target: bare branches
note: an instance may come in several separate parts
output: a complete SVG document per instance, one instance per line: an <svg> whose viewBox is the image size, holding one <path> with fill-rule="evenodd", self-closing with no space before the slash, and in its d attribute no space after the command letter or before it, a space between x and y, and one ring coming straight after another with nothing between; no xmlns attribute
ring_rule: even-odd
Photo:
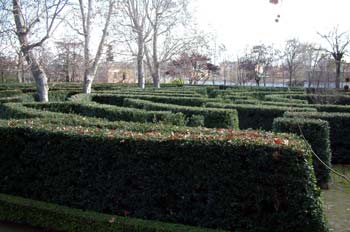
<svg viewBox="0 0 350 232"><path fill-rule="evenodd" d="M327 42L330 49L325 48L324 50L328 53L332 55L336 63L336 88L340 88L341 63L343 58L346 53L346 50L350 43L349 33L345 32L339 33L338 31L338 27L335 27L334 29L327 34L324 34L318 33L321 37L322 38Z"/></svg>

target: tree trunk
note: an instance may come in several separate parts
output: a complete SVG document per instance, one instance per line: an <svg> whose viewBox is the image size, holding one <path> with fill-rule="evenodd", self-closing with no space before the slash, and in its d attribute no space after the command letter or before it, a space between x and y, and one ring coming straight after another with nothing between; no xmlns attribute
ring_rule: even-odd
<svg viewBox="0 0 350 232"><path fill-rule="evenodd" d="M293 75L293 71L291 69L289 72L289 87L292 87L293 86L292 79Z"/></svg>
<svg viewBox="0 0 350 232"><path fill-rule="evenodd" d="M17 81L20 83L24 82L24 77L23 62L24 62L22 53L20 51L18 55L17 71L16 75L17 77Z"/></svg>
<svg viewBox="0 0 350 232"><path fill-rule="evenodd" d="M38 99L41 102L47 102L49 101L48 96L48 91L49 89L48 84L48 80L45 72L42 67L34 56L32 52L28 52L26 55L27 64L28 63L32 65L30 67L36 84Z"/></svg>
<svg viewBox="0 0 350 232"><path fill-rule="evenodd" d="M335 85L337 86L334 86L338 89L340 89L340 82L341 66L341 60L336 60L336 76Z"/></svg>
<svg viewBox="0 0 350 232"><path fill-rule="evenodd" d="M155 88L160 88L160 67L159 63L155 63L154 65L153 74L152 72L153 86Z"/></svg>
<svg viewBox="0 0 350 232"><path fill-rule="evenodd" d="M144 89L145 87L144 67L143 63L144 49L143 39L142 38L140 39L139 37L138 43L138 47L137 62L137 66L138 84L139 88Z"/></svg>
<svg viewBox="0 0 350 232"><path fill-rule="evenodd" d="M86 94L90 94L91 92L92 87L92 83L94 79L94 75L92 75L88 70L84 75L84 76L83 93Z"/></svg>
<svg viewBox="0 0 350 232"><path fill-rule="evenodd" d="M21 48L21 51L30 67L34 78L36 83L38 97L40 102L48 102L48 91L49 89L47 81L47 77L44 70L41 66L32 52L31 48L29 45L27 34L27 29L23 20L24 18L21 10L20 1L16 0L13 0L13 14L15 19L16 29L17 34Z"/></svg>

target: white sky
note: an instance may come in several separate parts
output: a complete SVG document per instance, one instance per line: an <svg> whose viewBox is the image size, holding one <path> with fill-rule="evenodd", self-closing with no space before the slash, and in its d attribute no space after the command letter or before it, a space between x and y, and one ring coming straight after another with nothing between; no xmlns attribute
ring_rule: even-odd
<svg viewBox="0 0 350 232"><path fill-rule="evenodd" d="M261 43L270 44L275 44L277 48L282 45L286 40L293 38L297 38L304 42L310 42L321 43L322 41L317 33L327 33L338 24L340 33L341 32L350 30L350 0L283 0L279 5L270 4L268 0L192 0L196 20L199 26L206 31L213 32L217 37L217 44L224 43L228 51L226 56L235 57L244 50L245 47ZM280 20L277 24L275 20L278 14L280 15Z"/></svg>

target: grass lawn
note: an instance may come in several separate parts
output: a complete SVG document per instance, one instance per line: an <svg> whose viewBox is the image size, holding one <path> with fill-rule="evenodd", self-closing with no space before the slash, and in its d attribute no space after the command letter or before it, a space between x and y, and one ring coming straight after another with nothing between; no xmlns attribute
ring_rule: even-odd
<svg viewBox="0 0 350 232"><path fill-rule="evenodd" d="M330 190L323 191L322 195L324 202L325 211L331 230L335 232L350 232L350 184L343 179L333 174L331 179ZM335 166L334 168L339 172L346 175L350 178L350 166Z"/></svg>

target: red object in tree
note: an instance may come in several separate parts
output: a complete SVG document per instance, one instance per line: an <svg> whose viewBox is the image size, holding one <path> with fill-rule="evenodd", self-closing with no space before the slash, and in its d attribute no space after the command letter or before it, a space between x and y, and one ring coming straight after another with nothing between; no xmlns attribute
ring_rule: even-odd
<svg viewBox="0 0 350 232"><path fill-rule="evenodd" d="M270 0L270 3L274 4L278 4L279 2L279 0Z"/></svg>

